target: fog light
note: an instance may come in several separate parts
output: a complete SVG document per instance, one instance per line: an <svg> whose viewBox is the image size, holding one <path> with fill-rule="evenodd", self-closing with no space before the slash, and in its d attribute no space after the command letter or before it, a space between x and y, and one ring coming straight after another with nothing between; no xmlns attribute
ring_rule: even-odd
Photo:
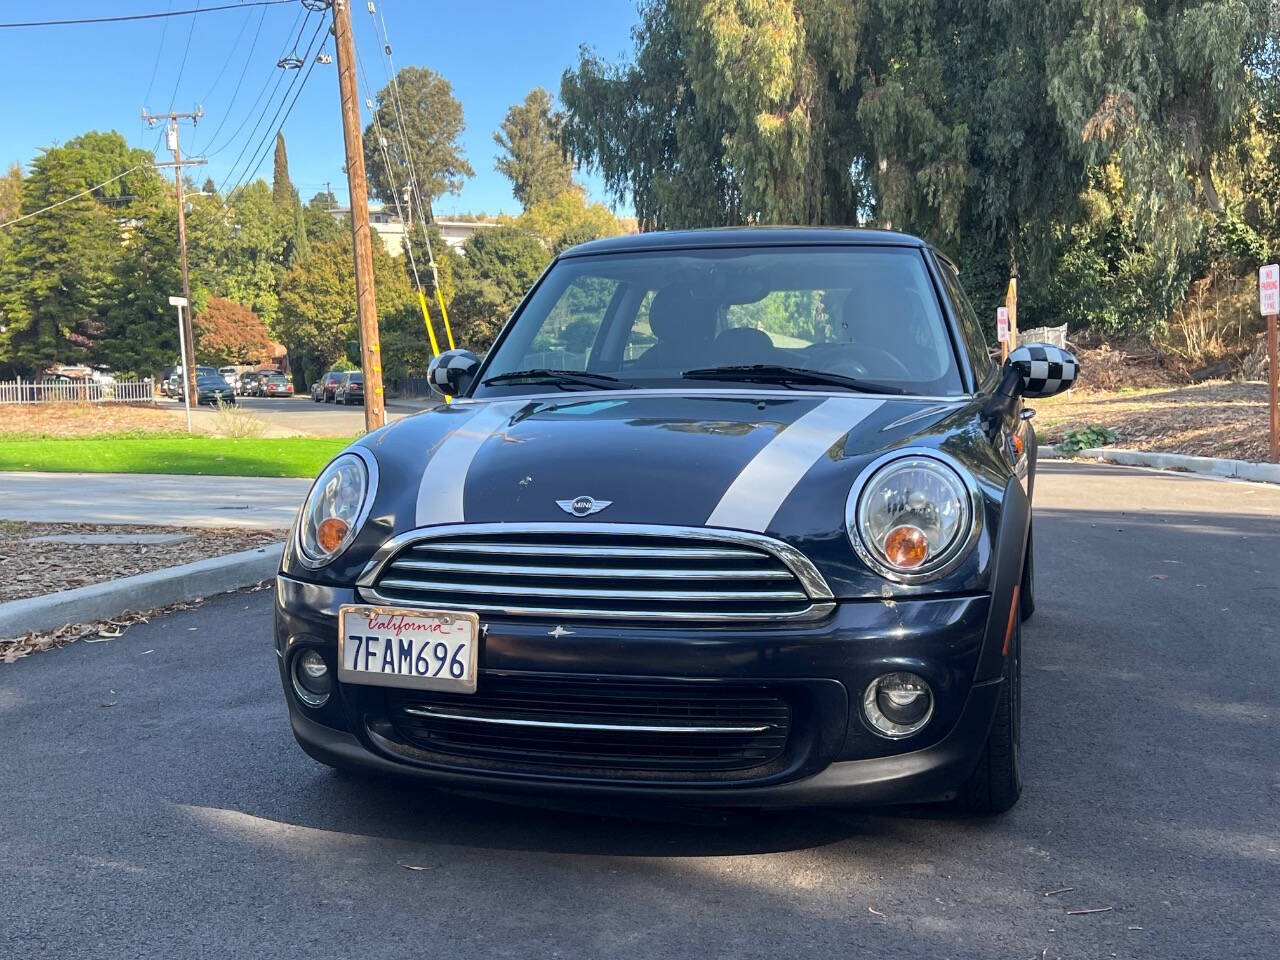
<svg viewBox="0 0 1280 960"><path fill-rule="evenodd" d="M931 718L934 704L930 687L924 679L912 673L899 672L884 675L876 679L867 687L863 700L864 714L873 730L883 736L896 739L908 736L922 729Z"/></svg>
<svg viewBox="0 0 1280 960"><path fill-rule="evenodd" d="M293 663L293 685L295 693L302 702L313 709L323 706L329 698L332 686L332 679L327 665L319 653L312 649L305 649L295 657Z"/></svg>

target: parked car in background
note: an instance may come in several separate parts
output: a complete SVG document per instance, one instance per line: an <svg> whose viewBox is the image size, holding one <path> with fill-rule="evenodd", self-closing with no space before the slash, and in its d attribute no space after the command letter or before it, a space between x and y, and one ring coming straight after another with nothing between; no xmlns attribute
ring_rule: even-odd
<svg viewBox="0 0 1280 960"><path fill-rule="evenodd" d="M182 400L182 367L178 364L169 368L161 385L162 393L166 396L178 400ZM194 375L198 388L200 378L212 376L221 380L222 376L218 369L207 365L196 365Z"/></svg>
<svg viewBox="0 0 1280 960"><path fill-rule="evenodd" d="M218 368L219 374L223 377L226 383L234 389L237 383L238 377L238 371L236 367L231 365Z"/></svg>
<svg viewBox="0 0 1280 960"><path fill-rule="evenodd" d="M343 405L364 404L364 385L362 371L352 371L343 375L342 379L335 388L335 402Z"/></svg>
<svg viewBox="0 0 1280 960"><path fill-rule="evenodd" d="M270 397L292 397L294 393L294 387L292 381L286 376L279 374L275 374L264 377L260 382L261 396Z"/></svg>
<svg viewBox="0 0 1280 960"><path fill-rule="evenodd" d="M236 404L235 388L226 381L224 377L215 371L211 374L204 373L197 376L197 403L213 405L219 403Z"/></svg>
<svg viewBox="0 0 1280 960"><path fill-rule="evenodd" d="M268 370L270 371L256 371L254 380L252 382L251 395L259 397L263 397L267 396L266 385L267 379L272 376L277 375L277 372Z"/></svg>
<svg viewBox="0 0 1280 960"><path fill-rule="evenodd" d="M165 372L160 382L161 394L166 397L179 397L181 388L181 368L175 365L169 367Z"/></svg>
<svg viewBox="0 0 1280 960"><path fill-rule="evenodd" d="M345 375L345 371L330 371L323 377L322 400L326 403L335 402L335 397L337 388Z"/></svg>
<svg viewBox="0 0 1280 960"><path fill-rule="evenodd" d="M237 393L242 396L246 396L253 395L257 380L259 376L258 372L254 371L248 371L240 374L237 380L236 387Z"/></svg>

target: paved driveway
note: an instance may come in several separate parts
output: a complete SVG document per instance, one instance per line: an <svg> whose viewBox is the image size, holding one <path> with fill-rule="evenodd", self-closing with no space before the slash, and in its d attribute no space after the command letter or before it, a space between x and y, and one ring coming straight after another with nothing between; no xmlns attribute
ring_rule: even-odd
<svg viewBox="0 0 1280 960"><path fill-rule="evenodd" d="M288 529L312 483L311 479L126 474L5 472L0 473L0 519L48 523L156 524L170 526Z"/></svg>
<svg viewBox="0 0 1280 960"><path fill-rule="evenodd" d="M540 809L339 777L307 759L291 741L267 633L270 593L235 595L131 629L122 639L44 654L0 670L0 722L6 750L0 778L0 957L566 957L1274 958L1280 936L1280 647L1277 641L1280 490L1108 467L1043 465L1036 522L1041 608L1026 634L1026 791L1020 805L1002 819L966 821L934 809L720 813L656 809ZM1067 909L1106 908L1111 912L1067 916Z"/></svg>

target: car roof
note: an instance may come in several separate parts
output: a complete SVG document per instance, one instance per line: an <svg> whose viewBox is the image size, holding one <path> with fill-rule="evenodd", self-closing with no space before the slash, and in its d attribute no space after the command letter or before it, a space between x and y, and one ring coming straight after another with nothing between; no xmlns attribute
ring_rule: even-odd
<svg viewBox="0 0 1280 960"><path fill-rule="evenodd" d="M729 227L673 231L656 231L605 238L580 244L563 252L561 258L609 253L686 249L725 248L755 246L858 245L885 245L924 248L930 245L919 237L890 230L840 227Z"/></svg>

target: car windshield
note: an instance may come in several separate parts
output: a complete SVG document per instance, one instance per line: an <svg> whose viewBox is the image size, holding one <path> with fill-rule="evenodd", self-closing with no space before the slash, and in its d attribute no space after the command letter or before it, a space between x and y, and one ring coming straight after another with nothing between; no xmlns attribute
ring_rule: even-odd
<svg viewBox="0 0 1280 960"><path fill-rule="evenodd" d="M963 392L954 351L922 250L910 247L847 245L677 250L571 257L557 262L491 353L477 395L545 392L549 381L564 389L594 389L590 383L555 371L604 375L621 381L616 387L679 387L694 390L763 382L793 389L884 391L917 395L955 395ZM596 389L609 387L601 375Z"/></svg>
<svg viewBox="0 0 1280 960"><path fill-rule="evenodd" d="M268 383L275 385L283 385L289 382L284 376L273 376L267 378Z"/></svg>

